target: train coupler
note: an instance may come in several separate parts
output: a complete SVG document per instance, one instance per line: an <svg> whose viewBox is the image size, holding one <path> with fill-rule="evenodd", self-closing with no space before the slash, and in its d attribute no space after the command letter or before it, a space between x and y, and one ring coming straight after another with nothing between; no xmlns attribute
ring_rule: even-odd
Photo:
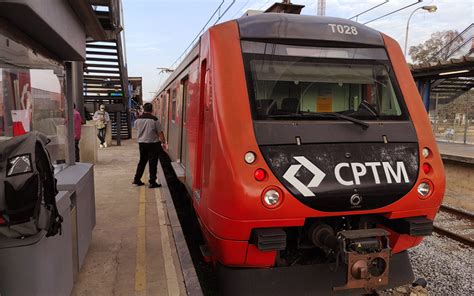
<svg viewBox="0 0 474 296"><path fill-rule="evenodd" d="M383 229L376 228L372 229L366 229L342 231L337 234L339 245L340 257L347 267L347 274L346 285L333 288L335 291L340 290L353 289L362 288L369 292L380 286L388 285L389 275L389 270L390 250L388 236L390 233Z"/></svg>

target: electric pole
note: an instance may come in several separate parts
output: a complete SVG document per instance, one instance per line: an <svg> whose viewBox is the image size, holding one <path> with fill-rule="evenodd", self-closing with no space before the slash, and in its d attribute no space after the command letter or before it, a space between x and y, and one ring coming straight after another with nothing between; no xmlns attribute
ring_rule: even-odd
<svg viewBox="0 0 474 296"><path fill-rule="evenodd" d="M320 16L325 16L326 6L326 0L318 0L318 6L317 15Z"/></svg>

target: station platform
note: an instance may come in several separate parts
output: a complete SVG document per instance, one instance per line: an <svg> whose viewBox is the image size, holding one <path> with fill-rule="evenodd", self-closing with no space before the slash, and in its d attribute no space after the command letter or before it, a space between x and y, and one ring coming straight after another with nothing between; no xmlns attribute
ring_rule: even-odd
<svg viewBox="0 0 474 296"><path fill-rule="evenodd" d="M474 189L472 185L474 181L474 145L443 142L438 141L437 144L443 160L446 176L446 189L443 203L449 206L461 209L469 212L474 213Z"/></svg>
<svg viewBox="0 0 474 296"><path fill-rule="evenodd" d="M474 164L474 145L462 144L456 143L442 142L438 141L437 144L440 152L444 160L448 160L467 163Z"/></svg>
<svg viewBox="0 0 474 296"><path fill-rule="evenodd" d="M83 266L76 278L72 295L188 295L186 288L176 242L174 238L172 226L166 200L166 186L155 189L150 189L146 186L137 187L131 184L138 159L138 146L135 140L122 141L120 148L115 146L99 150L99 162L95 166L96 209L97 223L93 233L92 241ZM147 173L144 174L143 181L148 181ZM161 172L160 182L164 176Z"/></svg>

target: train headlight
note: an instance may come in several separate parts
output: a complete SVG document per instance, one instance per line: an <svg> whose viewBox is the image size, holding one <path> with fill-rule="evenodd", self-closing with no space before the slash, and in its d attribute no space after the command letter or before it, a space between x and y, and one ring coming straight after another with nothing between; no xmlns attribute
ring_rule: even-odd
<svg viewBox="0 0 474 296"><path fill-rule="evenodd" d="M256 156L254 152L253 152L250 151L245 154L244 159L247 164L251 164L255 162L256 158Z"/></svg>
<svg viewBox="0 0 474 296"><path fill-rule="evenodd" d="M275 190L271 189L266 192L264 196L264 203L268 206L272 207L278 204L280 199L280 197L279 193Z"/></svg>
<svg viewBox="0 0 474 296"><path fill-rule="evenodd" d="M418 186L417 190L420 195L422 198L426 198L431 192L431 185L427 182L425 181L421 183Z"/></svg>
<svg viewBox="0 0 474 296"><path fill-rule="evenodd" d="M431 154L429 149L425 147L425 148L422 149L422 154L424 158L428 158L430 155Z"/></svg>
<svg viewBox="0 0 474 296"><path fill-rule="evenodd" d="M270 209L275 208L281 205L283 198L283 193L279 190L278 189L273 187L266 190L262 196L262 202L265 207L270 208Z"/></svg>

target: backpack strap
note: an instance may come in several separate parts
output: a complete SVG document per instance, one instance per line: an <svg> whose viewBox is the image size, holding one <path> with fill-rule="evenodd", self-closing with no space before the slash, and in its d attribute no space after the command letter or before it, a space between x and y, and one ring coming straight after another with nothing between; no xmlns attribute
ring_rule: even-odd
<svg viewBox="0 0 474 296"><path fill-rule="evenodd" d="M35 149L36 155L36 164L39 171L44 172L40 176L41 180L44 185L43 189L44 197L44 202L47 207L51 212L51 217L49 225L46 230L47 232L46 237L53 236L57 234L57 233L61 234L61 223L63 222L63 218L60 214L57 208L56 201L56 195L58 194L57 185L57 181L54 177L54 169L50 161L50 157L48 152L39 140L38 142L37 140Z"/></svg>

